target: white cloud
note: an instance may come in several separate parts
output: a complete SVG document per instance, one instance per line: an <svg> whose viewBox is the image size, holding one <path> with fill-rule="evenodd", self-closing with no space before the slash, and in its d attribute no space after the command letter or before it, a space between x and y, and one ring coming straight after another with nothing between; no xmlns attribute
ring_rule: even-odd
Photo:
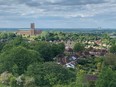
<svg viewBox="0 0 116 87"><path fill-rule="evenodd" d="M5 20L10 20L15 19L19 20L19 18L34 18L42 16L42 17L51 16L49 17L54 17L71 18L93 18L100 15L108 15L109 18L109 20L112 15L115 16L116 12L116 0L0 0L0 19ZM116 17L112 17L115 18L116 18Z"/></svg>

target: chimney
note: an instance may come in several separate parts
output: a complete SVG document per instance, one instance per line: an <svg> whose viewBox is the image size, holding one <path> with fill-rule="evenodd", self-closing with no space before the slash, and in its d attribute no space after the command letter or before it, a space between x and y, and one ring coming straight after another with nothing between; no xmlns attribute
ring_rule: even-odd
<svg viewBox="0 0 116 87"><path fill-rule="evenodd" d="M33 23L31 23L31 29L35 30L33 29L35 29L35 24Z"/></svg>

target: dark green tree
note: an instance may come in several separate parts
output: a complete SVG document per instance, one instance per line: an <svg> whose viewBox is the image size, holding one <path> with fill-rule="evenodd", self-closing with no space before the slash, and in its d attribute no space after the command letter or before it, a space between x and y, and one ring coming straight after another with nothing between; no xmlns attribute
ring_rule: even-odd
<svg viewBox="0 0 116 87"><path fill-rule="evenodd" d="M33 77L35 78L35 82L37 86L46 87L50 87L57 84L67 84L75 79L75 74L71 71L63 67L62 66L55 63L49 62L45 62L47 63L39 64L34 64L29 66L26 74L29 76Z"/></svg>
<svg viewBox="0 0 116 87"><path fill-rule="evenodd" d="M112 53L116 53L116 45L112 45L110 48L110 52Z"/></svg>
<svg viewBox="0 0 116 87"><path fill-rule="evenodd" d="M37 45L36 43L34 47L33 45L33 49L40 53L42 58L46 59L45 60L45 61L49 61L53 60L53 56L51 46L51 44L47 42L38 42Z"/></svg>
<svg viewBox="0 0 116 87"><path fill-rule="evenodd" d="M75 52L80 52L84 51L85 47L84 45L80 43L76 43L74 46L74 48L73 48Z"/></svg>
<svg viewBox="0 0 116 87"><path fill-rule="evenodd" d="M64 52L64 48L65 48L64 44L61 43L57 44L46 42L39 42L33 45L33 49L37 51L41 54L41 57L44 58L45 61L53 61L53 58L57 55Z"/></svg>
<svg viewBox="0 0 116 87"><path fill-rule="evenodd" d="M52 44L51 48L53 56L54 57L58 55L59 54L63 54L65 49L65 47L64 43L60 43L58 44Z"/></svg>
<svg viewBox="0 0 116 87"><path fill-rule="evenodd" d="M39 62L43 60L40 58L40 54L38 52L31 50L29 50L25 48L20 46L21 47L14 47L14 48L10 50L6 50L8 51L2 53L0 56L0 72L7 71L14 72L12 73L17 72L19 74L25 73L24 72L30 64L37 62Z"/></svg>

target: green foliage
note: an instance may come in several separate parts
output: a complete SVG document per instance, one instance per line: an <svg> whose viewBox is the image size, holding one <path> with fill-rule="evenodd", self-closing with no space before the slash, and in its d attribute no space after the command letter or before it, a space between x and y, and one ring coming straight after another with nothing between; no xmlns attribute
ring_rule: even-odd
<svg viewBox="0 0 116 87"><path fill-rule="evenodd" d="M49 35L49 33L45 31L43 31L38 39L42 39L40 40L44 41L42 40L46 41L48 39Z"/></svg>
<svg viewBox="0 0 116 87"><path fill-rule="evenodd" d="M47 31L43 32L38 36L31 37L31 36L27 37L17 36L15 34L11 33L0 33L0 73L2 73L0 77L0 87L11 87L95 87L94 81L86 82L85 81L85 75L88 74L100 75L96 83L96 87L115 87L116 83L115 85L116 79L113 77L116 77L116 54L115 56L116 50L116 40L114 39L110 39L109 35L108 34L88 33L74 33L54 32L45 32ZM66 55L64 52L65 48L64 42L65 43L70 40L71 41L71 45L74 44L74 53L79 52L77 53L81 53L85 50L85 46L87 47L91 46L93 47L97 46L101 48L99 45L94 44L95 41L98 40L102 41L102 43L109 45L105 48L109 48L111 44L112 45L110 49L111 54L104 56L104 58L89 57L85 57L83 58L79 57L77 61L78 64L76 69L68 69L50 61L54 61L53 58L60 54L62 54ZM107 68L103 69L103 66L107 66L111 68ZM63 39L63 43L58 43L62 41ZM79 42L77 43L75 45L75 42ZM71 56L71 54L67 55ZM4 71L8 71L7 73ZM77 75L74 74L78 73L77 74ZM33 39L34 41L31 40ZM50 42L53 41L55 42ZM44 60L45 62L42 61Z"/></svg>
<svg viewBox="0 0 116 87"><path fill-rule="evenodd" d="M0 87L10 87L12 86L8 86L0 83Z"/></svg>
<svg viewBox="0 0 116 87"><path fill-rule="evenodd" d="M0 42L0 52L2 50L5 44L5 41L4 43Z"/></svg>
<svg viewBox="0 0 116 87"><path fill-rule="evenodd" d="M102 35L103 39L109 39L111 37L106 33Z"/></svg>
<svg viewBox="0 0 116 87"><path fill-rule="evenodd" d="M110 49L110 52L115 54L116 52L116 45L112 45Z"/></svg>
<svg viewBox="0 0 116 87"><path fill-rule="evenodd" d="M7 42L4 46L2 50L3 52L13 48L13 47L21 45L23 42L24 44L23 38L20 36L17 37Z"/></svg>
<svg viewBox="0 0 116 87"><path fill-rule="evenodd" d="M5 52L0 55L0 70L1 72L6 71L10 71L14 73L17 72L19 74L25 73L23 72L26 70L28 66L29 65L33 63L42 61L41 57L40 59L40 54L38 52L31 50L29 50L25 48L20 46L21 47L15 47L12 49Z"/></svg>
<svg viewBox="0 0 116 87"><path fill-rule="evenodd" d="M8 41L13 40L11 39L16 38L16 35L13 33L0 33L0 51L3 50L4 46L6 45Z"/></svg>
<svg viewBox="0 0 116 87"><path fill-rule="evenodd" d="M51 48L52 50L53 57L57 56L58 54L62 54L64 52L65 48L65 47L64 43L61 43L57 44L52 44Z"/></svg>
<svg viewBox="0 0 116 87"><path fill-rule="evenodd" d="M27 75L31 76L35 78L35 83L39 86L43 87L47 86L51 87L52 85L61 84L66 84L74 80L75 78L75 74L71 71L67 69L62 67L61 65L57 65L56 63L48 62L50 63L36 64L32 65L28 67L27 74Z"/></svg>
<svg viewBox="0 0 116 87"><path fill-rule="evenodd" d="M85 74L85 71L83 70L79 70L77 73L76 84L75 82L76 87L84 87L84 80L85 76L84 78ZM74 85L72 86L74 87Z"/></svg>
<svg viewBox="0 0 116 87"><path fill-rule="evenodd" d="M98 79L96 83L96 87L116 87L116 71L114 71L110 68L105 67L100 74Z"/></svg>
<svg viewBox="0 0 116 87"><path fill-rule="evenodd" d="M59 44L55 44L47 42L39 42L33 46L33 49L39 52L40 53L42 58L44 58L45 61L53 61L53 58L59 54L64 52L64 48L65 48L64 44L60 43Z"/></svg>
<svg viewBox="0 0 116 87"><path fill-rule="evenodd" d="M51 48L51 44L50 44L46 42L41 42L37 43L34 47L34 49L40 53L42 58L46 59L45 60L45 61L49 61L53 60L52 57L53 59L52 49Z"/></svg>
<svg viewBox="0 0 116 87"><path fill-rule="evenodd" d="M77 62L78 64L78 69L86 70L89 74L93 73L97 67L96 63L97 63L95 59L97 58L89 57L87 58L79 58Z"/></svg>
<svg viewBox="0 0 116 87"><path fill-rule="evenodd" d="M109 66L113 69L116 70L116 54L108 54L104 57L104 61L105 65Z"/></svg>
<svg viewBox="0 0 116 87"><path fill-rule="evenodd" d="M17 82L15 77L12 77L10 80L10 86L13 87L17 87Z"/></svg>
<svg viewBox="0 0 116 87"><path fill-rule="evenodd" d="M71 87L73 86L67 85L63 85L57 84L59 85L55 85L52 87Z"/></svg>
<svg viewBox="0 0 116 87"><path fill-rule="evenodd" d="M15 63L12 68L12 73L17 76L18 72L18 68L19 68Z"/></svg>
<svg viewBox="0 0 116 87"><path fill-rule="evenodd" d="M48 32L44 31L40 34L42 35L39 35L36 39L36 40L43 41L49 41L60 40L58 41L63 40L65 41L70 40L77 41L78 40L80 42L84 41L88 40L86 41L91 40L98 40L102 37L99 36L102 34L98 34L94 33L95 34L91 33L92 34L88 33L84 34L86 33L76 33L72 32L74 33L59 32Z"/></svg>
<svg viewBox="0 0 116 87"><path fill-rule="evenodd" d="M85 46L84 45L80 43L76 43L74 46L74 48L73 48L75 52L80 52L84 50L85 48Z"/></svg>
<svg viewBox="0 0 116 87"><path fill-rule="evenodd" d="M68 83L70 84L65 85L61 85L59 84L52 87L89 87L87 83L86 85L84 81L85 81L85 74L86 74L84 70L79 70L77 71L76 80L73 82Z"/></svg>
<svg viewBox="0 0 116 87"><path fill-rule="evenodd" d="M36 87L34 78L33 77L29 77L25 76L25 78L24 87Z"/></svg>
<svg viewBox="0 0 116 87"><path fill-rule="evenodd" d="M8 73L7 71L5 72L3 72L0 76L0 83L1 83L5 85L9 85L10 83L11 78L13 77L12 73Z"/></svg>
<svg viewBox="0 0 116 87"><path fill-rule="evenodd" d="M12 38L17 36L13 33L0 33L0 39L11 39Z"/></svg>

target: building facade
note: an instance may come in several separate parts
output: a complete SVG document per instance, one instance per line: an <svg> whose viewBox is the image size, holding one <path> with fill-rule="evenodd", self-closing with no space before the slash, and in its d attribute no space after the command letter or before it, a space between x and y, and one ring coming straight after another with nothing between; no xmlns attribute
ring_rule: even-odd
<svg viewBox="0 0 116 87"><path fill-rule="evenodd" d="M30 30L18 30L16 33L19 35L36 35L41 34L42 31L40 30L36 30L35 28L35 24L33 23L31 23L30 28Z"/></svg>

